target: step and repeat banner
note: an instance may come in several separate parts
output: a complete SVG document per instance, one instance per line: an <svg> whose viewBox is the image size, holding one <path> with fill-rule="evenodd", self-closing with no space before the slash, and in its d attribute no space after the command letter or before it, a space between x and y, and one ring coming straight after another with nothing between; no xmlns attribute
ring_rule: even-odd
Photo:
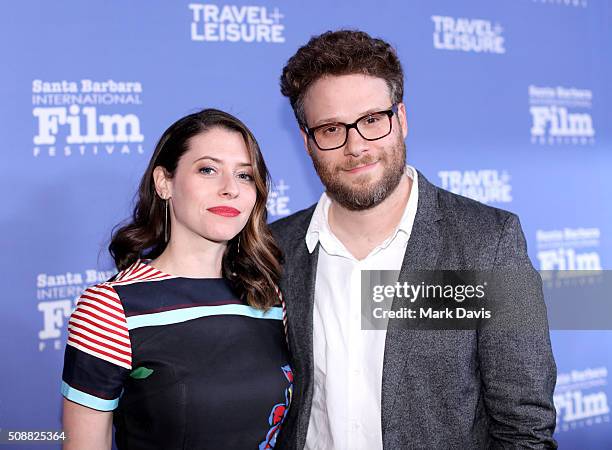
<svg viewBox="0 0 612 450"><path fill-rule="evenodd" d="M431 181L446 189L519 214L534 266L541 270L605 270L612 262L612 2L604 0L336 1L287 2L278 0L240 1L29 1L7 3L0 18L1 162L1 265L5 278L0 319L0 355L3 366L0 387L0 428L7 430L60 430L61 402L59 391L67 320L81 291L88 285L108 279L115 271L106 250L113 226L129 217L139 179L162 131L179 117L206 107L217 107L238 116L255 132L275 182L267 209L273 221L317 202L322 189L302 144L289 102L280 94L278 80L286 60L313 35L332 29L358 27L395 45L405 69L405 101L408 113L407 159ZM612 448L609 372L612 367L612 333L606 330L551 332L558 371L555 403L558 413L556 437L562 448L601 449Z"/></svg>

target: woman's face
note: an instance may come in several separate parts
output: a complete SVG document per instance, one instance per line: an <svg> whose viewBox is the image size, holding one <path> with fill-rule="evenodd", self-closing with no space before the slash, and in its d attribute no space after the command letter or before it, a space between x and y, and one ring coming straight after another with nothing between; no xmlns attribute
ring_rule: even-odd
<svg viewBox="0 0 612 450"><path fill-rule="evenodd" d="M164 179L171 199L171 240L185 238L190 239L197 236L215 242L222 242L230 240L240 232L247 222L254 207L257 195L250 156L242 135L238 132L216 127L191 138L188 142L188 149L179 160L174 176L170 179Z"/></svg>

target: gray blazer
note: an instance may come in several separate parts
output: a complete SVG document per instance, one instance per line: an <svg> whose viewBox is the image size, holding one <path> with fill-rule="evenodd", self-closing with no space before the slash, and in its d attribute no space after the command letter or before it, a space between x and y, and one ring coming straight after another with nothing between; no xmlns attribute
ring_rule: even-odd
<svg viewBox="0 0 612 450"><path fill-rule="evenodd" d="M408 330L390 327L387 332L383 365L381 422L384 450L406 449L557 448L552 436L555 426L555 411L552 398L556 377L556 368L552 353L540 279L527 256L525 240L517 215L488 206L435 187L419 172L419 199L414 225L401 268L399 282L406 272L413 270L447 269L452 270L481 270L520 267L532 276L515 279L512 286L525 307L523 320L529 323L529 332L457 330ZM314 206L273 223L271 228L284 254L282 288L287 306L289 344L293 359L294 383L293 400L278 440L276 449L303 449L306 440L313 394L313 302L319 246L310 255L304 239L314 210Z"/></svg>

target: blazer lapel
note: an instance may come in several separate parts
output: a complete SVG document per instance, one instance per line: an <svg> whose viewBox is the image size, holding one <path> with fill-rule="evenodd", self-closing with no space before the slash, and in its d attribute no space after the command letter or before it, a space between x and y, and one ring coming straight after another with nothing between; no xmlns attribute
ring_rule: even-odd
<svg viewBox="0 0 612 450"><path fill-rule="evenodd" d="M291 249L287 249L281 288L284 294L287 308L289 346L292 354L293 368L296 373L292 406L289 412L287 428L292 430L291 434L295 433L290 440L301 449L305 443L312 401L313 389L313 313L316 273L319 250L318 244L313 252L309 253L304 236L299 233L299 238L294 241Z"/></svg>
<svg viewBox="0 0 612 450"><path fill-rule="evenodd" d="M315 249L312 254L308 252L305 242L302 238L292 251L287 253L289 257L285 265L285 276L281 285L285 294L288 320L290 345L292 352L302 360L311 364L312 360L313 324L313 310L315 286L317 259L318 261L319 244Z"/></svg>
<svg viewBox="0 0 612 450"><path fill-rule="evenodd" d="M415 219L399 275L399 281L405 280L408 272L419 270L432 270L436 268L438 256L442 240L438 221L442 219L438 206L437 189L419 171L418 176L419 195ZM386 336L383 365L382 388L382 429L384 442L385 432L393 417L395 396L402 374L405 365L409 359L411 346L418 337L418 333L409 333L397 327L389 327Z"/></svg>

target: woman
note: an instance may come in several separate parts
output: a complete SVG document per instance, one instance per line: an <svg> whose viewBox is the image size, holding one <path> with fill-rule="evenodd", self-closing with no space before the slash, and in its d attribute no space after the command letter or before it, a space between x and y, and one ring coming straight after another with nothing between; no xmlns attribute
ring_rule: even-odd
<svg viewBox="0 0 612 450"><path fill-rule="evenodd" d="M256 140L246 126L236 118L219 110L207 109L178 120L162 135L140 184L138 201L131 222L114 233L109 249L120 272L109 281L86 289L70 319L63 374L64 426L68 439L65 449L111 449L113 421L118 449L222 449L272 448L290 402L293 376L288 362L280 295L276 288L280 272L279 251L265 223L269 176Z"/></svg>

